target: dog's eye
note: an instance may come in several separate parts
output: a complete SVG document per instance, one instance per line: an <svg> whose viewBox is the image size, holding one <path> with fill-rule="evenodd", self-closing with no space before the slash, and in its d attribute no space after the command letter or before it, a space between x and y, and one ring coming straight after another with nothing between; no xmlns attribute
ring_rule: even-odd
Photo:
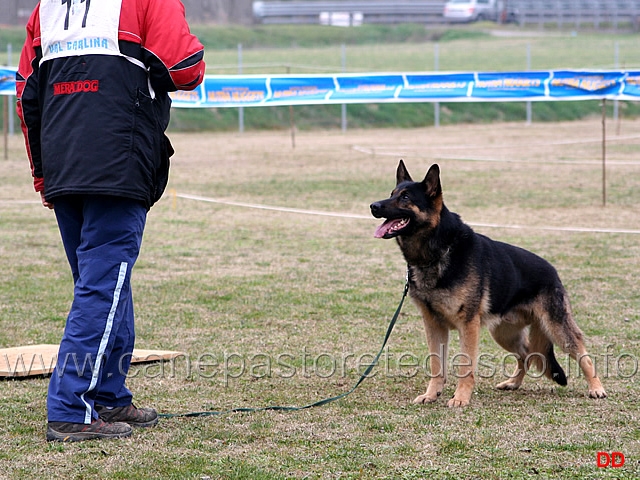
<svg viewBox="0 0 640 480"><path fill-rule="evenodd" d="M401 195L401 199L404 200L408 201L410 198L408 194L406 193L404 193Z"/></svg>

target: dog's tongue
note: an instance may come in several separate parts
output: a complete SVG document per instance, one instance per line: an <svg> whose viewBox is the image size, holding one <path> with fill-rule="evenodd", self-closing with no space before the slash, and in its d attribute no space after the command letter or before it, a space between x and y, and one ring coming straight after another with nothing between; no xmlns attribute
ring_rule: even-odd
<svg viewBox="0 0 640 480"><path fill-rule="evenodd" d="M374 234L374 238L383 238L393 227L402 221L398 219L393 220L387 220L379 226L377 228Z"/></svg>

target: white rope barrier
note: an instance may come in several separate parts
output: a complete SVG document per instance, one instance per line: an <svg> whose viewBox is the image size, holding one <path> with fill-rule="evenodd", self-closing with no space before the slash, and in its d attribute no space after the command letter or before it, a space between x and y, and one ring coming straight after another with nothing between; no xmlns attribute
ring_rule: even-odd
<svg viewBox="0 0 640 480"><path fill-rule="evenodd" d="M203 202L239 207L266 210L307 215L311 215L355 219L361 219L374 220L372 216L366 215L301 209L240 202L187 194L173 193L174 197ZM628 229L621 229L589 227L567 227L545 226L531 226L485 223L466 222L473 227L502 229L535 230L580 233L632 234L633 235L640 235L640 230Z"/></svg>

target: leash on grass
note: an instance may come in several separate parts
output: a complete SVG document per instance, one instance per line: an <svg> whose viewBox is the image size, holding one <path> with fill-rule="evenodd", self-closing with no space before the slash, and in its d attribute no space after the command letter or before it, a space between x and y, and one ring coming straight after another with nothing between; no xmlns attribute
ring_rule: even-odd
<svg viewBox="0 0 640 480"><path fill-rule="evenodd" d="M397 320L408 292L409 287L408 276L407 279L401 300L392 318L388 327L380 350L374 359L368 366L354 386L348 391L339 395L324 399L302 406L272 406L253 408L240 407L222 411L209 411L193 412L177 414L159 414L158 416L162 418L194 417L215 416L236 413L252 413L266 411L272 411L287 412L304 410L325 405L346 397L355 391L358 387L367 377L376 365L389 339Z"/></svg>

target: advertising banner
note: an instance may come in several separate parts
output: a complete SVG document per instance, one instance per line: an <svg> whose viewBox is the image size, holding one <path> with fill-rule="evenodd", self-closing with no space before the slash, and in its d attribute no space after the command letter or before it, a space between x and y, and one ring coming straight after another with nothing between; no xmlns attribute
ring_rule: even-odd
<svg viewBox="0 0 640 480"><path fill-rule="evenodd" d="M559 101L598 99L640 100L640 71L588 70L552 70L548 71L503 72L417 72L399 73L248 75L206 75L204 82L195 91L180 91L170 93L175 108L210 108L329 104L421 102ZM15 69L8 67L0 67L0 95L15 95Z"/></svg>
<svg viewBox="0 0 640 480"><path fill-rule="evenodd" d="M0 67L0 95L15 95L15 78L16 70L9 67Z"/></svg>

